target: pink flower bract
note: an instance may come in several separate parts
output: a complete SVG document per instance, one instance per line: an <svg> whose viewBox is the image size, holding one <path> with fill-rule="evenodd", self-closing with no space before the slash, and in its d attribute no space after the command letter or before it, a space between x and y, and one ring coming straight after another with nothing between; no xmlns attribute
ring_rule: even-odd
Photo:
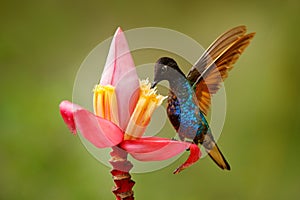
<svg viewBox="0 0 300 200"><path fill-rule="evenodd" d="M113 38L102 76L100 81L100 85L108 85L113 87L116 96L116 100L118 125L109 120L98 116L79 106L68 101L62 101L60 105L60 112L64 120L71 132L75 134L77 130L91 143L98 148L117 147L122 149L133 156L136 159L142 161L159 161L171 158L183 152L187 149L190 149L190 155L186 162L179 167L174 173L177 173L196 162L200 158L201 154L200 150L197 145L186 142L156 137L144 137L124 140L124 136L128 123L131 118L140 96L140 85L134 63L124 34L120 28L118 28ZM113 105L101 105L100 108L106 108Z"/></svg>

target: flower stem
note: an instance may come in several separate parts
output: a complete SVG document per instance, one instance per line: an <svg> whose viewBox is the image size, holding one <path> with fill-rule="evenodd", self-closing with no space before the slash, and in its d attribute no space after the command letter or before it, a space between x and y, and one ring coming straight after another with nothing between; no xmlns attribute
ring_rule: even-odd
<svg viewBox="0 0 300 200"><path fill-rule="evenodd" d="M132 190L132 186L133 187L135 183L132 179L131 181L131 176L129 172L133 166L131 162L127 160L127 152L118 147L113 147L112 149L113 151L109 154L111 155L110 164L111 164L113 168L111 171L112 177L114 181L115 185L112 190L116 197L116 200L134 200L134 194Z"/></svg>

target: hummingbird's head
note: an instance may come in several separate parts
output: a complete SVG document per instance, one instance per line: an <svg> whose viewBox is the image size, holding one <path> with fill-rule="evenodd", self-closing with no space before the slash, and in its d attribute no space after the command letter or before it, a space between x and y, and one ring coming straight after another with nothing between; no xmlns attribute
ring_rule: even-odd
<svg viewBox="0 0 300 200"><path fill-rule="evenodd" d="M174 79L180 75L180 76L184 75L183 73L178 66L175 60L171 58L167 57L161 57L163 58L159 58L155 65L154 72L154 80L152 84L151 88L155 87L159 82L165 80L170 81Z"/></svg>

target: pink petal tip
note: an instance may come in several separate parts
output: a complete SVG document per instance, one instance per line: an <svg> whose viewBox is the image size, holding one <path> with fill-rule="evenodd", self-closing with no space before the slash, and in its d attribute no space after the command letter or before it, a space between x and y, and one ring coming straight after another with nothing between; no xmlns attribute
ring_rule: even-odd
<svg viewBox="0 0 300 200"><path fill-rule="evenodd" d="M90 142L95 146L99 148L111 147L117 145L122 141L123 137L123 132L118 126L107 120L99 117L86 110L79 106L68 101L63 101L60 105L60 111L63 118L65 122L69 128L72 132L72 133L76 134L76 130L80 132L84 137L86 139Z"/></svg>
<svg viewBox="0 0 300 200"><path fill-rule="evenodd" d="M140 87L138 77L133 59L131 55L125 35L120 27L118 28L115 33L113 37L105 65L100 82L101 85L110 85L115 86L116 90L116 94L118 103L119 121L120 128L124 131L126 128L131 115L133 111L139 96L139 89Z"/></svg>
<svg viewBox="0 0 300 200"><path fill-rule="evenodd" d="M105 85L111 85L115 86L124 75L132 70L135 70L135 66L128 45L125 35L121 28L119 27L116 31L113 37L108 54L105 65L100 82L100 84ZM135 74L136 76L137 81L138 79L137 74Z"/></svg>
<svg viewBox="0 0 300 200"><path fill-rule="evenodd" d="M194 164L194 163L198 161L201 156L201 153L199 147L195 144L191 144L189 150L190 148L190 154L188 158L185 162L186 163L184 163L173 172L173 174L177 174L183 170Z"/></svg>
<svg viewBox="0 0 300 200"><path fill-rule="evenodd" d="M74 135L76 134L76 128L74 119L73 110L73 104L71 102L67 101L62 101L59 106L60 110L60 113L63 119L67 126Z"/></svg>

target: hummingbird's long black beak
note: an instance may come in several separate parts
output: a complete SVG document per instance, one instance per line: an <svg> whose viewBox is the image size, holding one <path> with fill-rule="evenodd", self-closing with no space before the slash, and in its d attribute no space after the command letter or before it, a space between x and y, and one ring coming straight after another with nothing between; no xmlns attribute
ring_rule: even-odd
<svg viewBox="0 0 300 200"><path fill-rule="evenodd" d="M151 89L152 89L156 86L158 82L157 81L153 81L151 85Z"/></svg>

